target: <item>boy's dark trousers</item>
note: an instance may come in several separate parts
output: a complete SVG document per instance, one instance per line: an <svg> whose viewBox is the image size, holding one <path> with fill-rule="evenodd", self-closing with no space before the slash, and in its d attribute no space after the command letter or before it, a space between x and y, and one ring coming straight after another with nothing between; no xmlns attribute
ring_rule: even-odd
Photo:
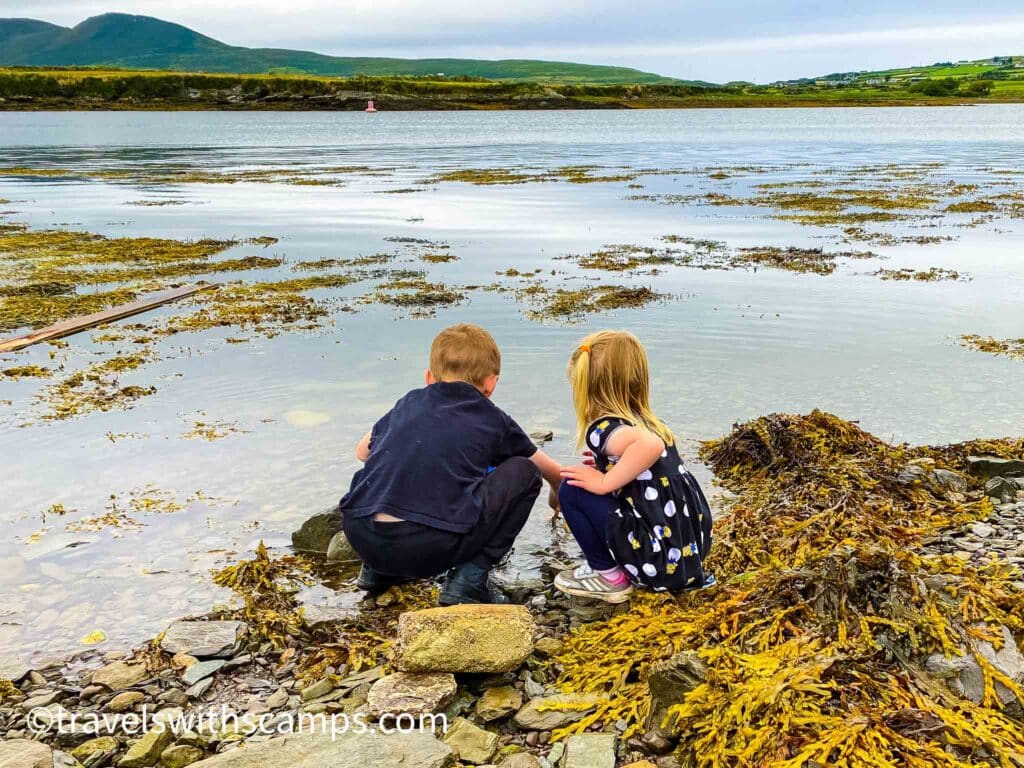
<svg viewBox="0 0 1024 768"><path fill-rule="evenodd" d="M486 571L501 561L511 549L516 538L524 526L541 489L541 478L538 470L530 459L515 457L505 461L486 477L477 492L481 513L477 525L467 533L459 534L408 521L393 522L377 521L370 517L358 518L344 517L344 531L349 542L367 566L377 573L398 577L416 579L437 576L456 566L471 563Z"/></svg>

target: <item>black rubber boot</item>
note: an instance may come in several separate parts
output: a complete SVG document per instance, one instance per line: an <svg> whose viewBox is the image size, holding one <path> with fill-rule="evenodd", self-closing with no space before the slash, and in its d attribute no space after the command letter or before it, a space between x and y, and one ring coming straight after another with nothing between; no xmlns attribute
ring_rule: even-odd
<svg viewBox="0 0 1024 768"><path fill-rule="evenodd" d="M445 579L439 597L439 604L443 606L472 603L482 603L505 604L511 602L508 597L498 590L490 586L488 579L490 571L472 563L465 563L450 570Z"/></svg>
<svg viewBox="0 0 1024 768"><path fill-rule="evenodd" d="M393 586L408 583L413 580L411 579L393 576L375 571L364 564L360 568L356 583L358 588L366 591L371 594L378 594L385 591Z"/></svg>

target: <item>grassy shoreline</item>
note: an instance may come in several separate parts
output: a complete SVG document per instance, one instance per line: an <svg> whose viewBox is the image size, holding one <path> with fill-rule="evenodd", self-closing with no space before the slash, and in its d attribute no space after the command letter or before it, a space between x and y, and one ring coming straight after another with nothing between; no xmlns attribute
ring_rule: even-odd
<svg viewBox="0 0 1024 768"><path fill-rule="evenodd" d="M1024 80L999 81L988 93L980 94L966 90L930 96L910 86L759 86L746 84L707 87L683 84L588 85L496 81L470 78L370 77L341 78L288 75L224 75L182 72L87 69L0 68L0 111L207 111L211 110L302 111L356 111L364 109L368 100L374 100L378 108L387 111L475 110L779 108L819 107L956 106L992 103L1024 103Z"/></svg>

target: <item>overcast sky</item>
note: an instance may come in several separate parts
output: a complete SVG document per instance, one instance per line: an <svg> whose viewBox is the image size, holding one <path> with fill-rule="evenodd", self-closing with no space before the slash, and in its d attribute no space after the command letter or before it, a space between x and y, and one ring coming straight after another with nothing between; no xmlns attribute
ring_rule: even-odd
<svg viewBox="0 0 1024 768"><path fill-rule="evenodd" d="M1024 54L1024 4L1019 0L992 0L976 5L958 0L860 0L856 2L823 2L819 0L629 0L349 0L110 0L115 6L101 0L0 0L0 16L36 18L71 26L89 16L111 11L145 14L180 23L230 44L304 49L337 55L373 55L411 57L538 58L629 66L670 76L716 81L747 80L762 82L841 71L884 68L997 55Z"/></svg>

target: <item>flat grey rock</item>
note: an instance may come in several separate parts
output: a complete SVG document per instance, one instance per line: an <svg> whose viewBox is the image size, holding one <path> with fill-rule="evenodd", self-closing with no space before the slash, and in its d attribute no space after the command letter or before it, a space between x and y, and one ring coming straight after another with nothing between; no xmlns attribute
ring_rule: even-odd
<svg viewBox="0 0 1024 768"><path fill-rule="evenodd" d="M453 751L430 733L422 732L381 734L375 730L364 733L351 732L337 735L332 741L330 732L307 734L271 739L194 763L192 768L411 768L445 768L454 760Z"/></svg>
<svg viewBox="0 0 1024 768"><path fill-rule="evenodd" d="M225 666L227 661L220 659L196 663L189 667L182 675L182 681L187 686L191 686L211 676Z"/></svg>
<svg viewBox="0 0 1024 768"><path fill-rule="evenodd" d="M247 631L247 624L237 621L196 621L180 620L171 624L165 632L160 644L163 650L172 654L181 653L193 656L197 658L228 657L235 655L239 649Z"/></svg>

